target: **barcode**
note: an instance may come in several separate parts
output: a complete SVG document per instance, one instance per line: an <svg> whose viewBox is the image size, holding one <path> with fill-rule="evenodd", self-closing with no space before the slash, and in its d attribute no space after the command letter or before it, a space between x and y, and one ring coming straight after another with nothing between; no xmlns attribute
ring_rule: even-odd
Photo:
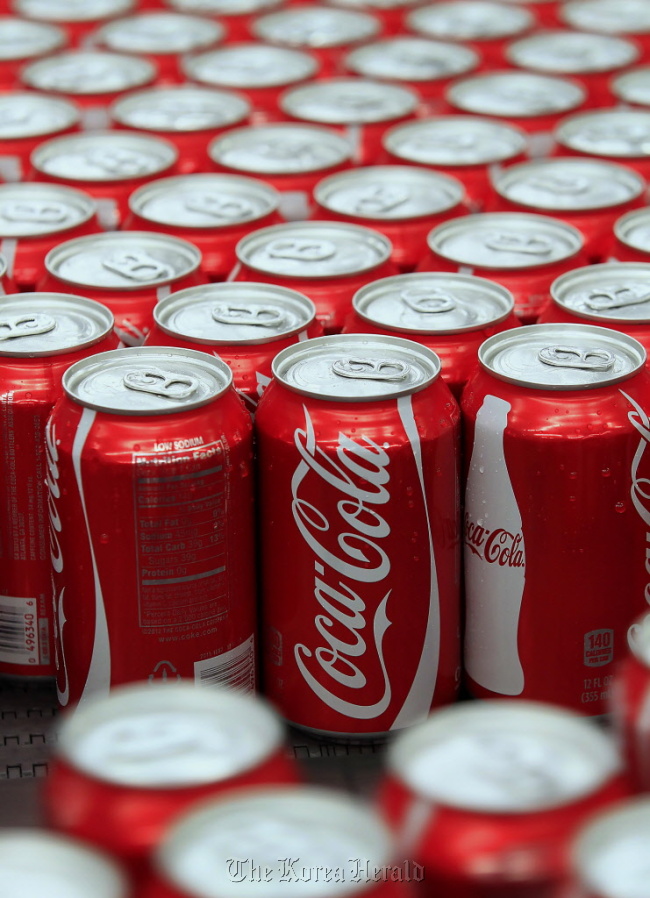
<svg viewBox="0 0 650 898"><path fill-rule="evenodd" d="M0 596L0 661L11 664L20 665L33 665L38 664L39 656L38 620L36 614L36 600L22 597Z"/></svg>
<svg viewBox="0 0 650 898"><path fill-rule="evenodd" d="M255 688L255 667L254 638L252 634L246 641L228 652L194 663L194 669L195 681L198 686L224 686L242 692L253 692Z"/></svg>

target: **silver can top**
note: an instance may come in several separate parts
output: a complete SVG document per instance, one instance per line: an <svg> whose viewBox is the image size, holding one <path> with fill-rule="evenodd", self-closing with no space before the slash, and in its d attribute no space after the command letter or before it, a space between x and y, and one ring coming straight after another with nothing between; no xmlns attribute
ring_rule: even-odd
<svg viewBox="0 0 650 898"><path fill-rule="evenodd" d="M279 104L281 109L290 116L323 124L361 124L387 121L407 116L414 112L420 101L417 93L405 87L358 78L339 78L325 81L317 81L291 89L284 93Z"/></svg>
<svg viewBox="0 0 650 898"><path fill-rule="evenodd" d="M522 118L572 112L586 100L586 90L577 83L561 78L529 72L510 70L481 74L458 81L446 91L446 100L464 112L497 116L513 116Z"/></svg>
<svg viewBox="0 0 650 898"><path fill-rule="evenodd" d="M650 322L650 264L613 262L593 265L575 269L557 278L551 286L551 295L558 305L577 316L597 322L601 320L631 324Z"/></svg>
<svg viewBox="0 0 650 898"><path fill-rule="evenodd" d="M647 206L627 213L619 218L614 225L614 233L617 239L629 247L645 253L650 253L650 210Z"/></svg>
<svg viewBox="0 0 650 898"><path fill-rule="evenodd" d="M424 272L394 276L378 280L361 288L353 297L353 307L358 316L374 324L407 334L453 334L476 330L496 324L513 313L514 298L506 288L482 278L452 273Z"/></svg>
<svg viewBox="0 0 650 898"><path fill-rule="evenodd" d="M172 143L159 138L123 131L109 131L72 135L44 142L32 153L31 162L36 170L51 176L68 180L100 182L122 181L156 175L171 168L178 158L178 152Z"/></svg>
<svg viewBox="0 0 650 898"><path fill-rule="evenodd" d="M645 0L570 0L562 4L559 15L561 20L570 27L579 30L620 34L644 34L650 32L650 8Z"/></svg>
<svg viewBox="0 0 650 898"><path fill-rule="evenodd" d="M541 32L511 43L505 50L506 59L512 64L524 68L550 73L585 74L612 71L635 63L640 55L639 49L630 41L608 34L600 34L555 30Z"/></svg>
<svg viewBox="0 0 650 898"><path fill-rule="evenodd" d="M285 0L165 0L166 5L173 9L183 13L192 13L200 15L234 16L261 13L282 5Z"/></svg>
<svg viewBox="0 0 650 898"><path fill-rule="evenodd" d="M348 45L376 37L380 31L380 23L374 16L361 12L322 6L305 5L269 13L258 18L253 22L251 29L255 37L267 42L294 47L328 48Z"/></svg>
<svg viewBox="0 0 650 898"><path fill-rule="evenodd" d="M239 43L188 58L183 61L183 69L187 77L207 85L221 88L234 89L269 88L290 85L313 77L318 69L318 64L313 56L299 50L256 43Z"/></svg>
<svg viewBox="0 0 650 898"><path fill-rule="evenodd" d="M276 211L279 204L279 194L274 188L256 179L226 174L192 174L178 177L158 179L134 191L129 198L129 206L132 212L148 221L175 227L204 229L227 228L258 220ZM0 188L0 203L2 196L2 188ZM0 204L0 224L2 211Z"/></svg>
<svg viewBox="0 0 650 898"><path fill-rule="evenodd" d="M365 78L372 78L402 81L430 82L460 76L472 71L478 67L479 55L467 47L411 36L401 36L386 39L362 46L348 53L345 59L345 68Z"/></svg>
<svg viewBox="0 0 650 898"><path fill-rule="evenodd" d="M50 0L12 0L15 14L29 19L33 19L65 23L77 23L92 22L126 14L132 11L135 6L136 0L59 0L55 3Z"/></svg>
<svg viewBox="0 0 650 898"><path fill-rule="evenodd" d="M138 417L180 413L206 405L222 395L232 385L232 373L229 367L219 359L207 353L171 347L150 347L138 346L103 352L81 360L68 368L63 377L63 388L68 397L82 406L104 412Z"/></svg>
<svg viewBox="0 0 650 898"><path fill-rule="evenodd" d="M37 137L57 133L71 128L78 124L81 118L79 109L68 101L43 94L32 92L14 92L0 94L0 140L7 140Z"/></svg>
<svg viewBox="0 0 650 898"><path fill-rule="evenodd" d="M48 272L56 278L72 285L104 290L127 291L140 290L172 283L196 271L201 263L201 253L194 245L184 240L161 233L138 231L109 232L77 238L60 243L47 254L45 262Z"/></svg>
<svg viewBox="0 0 650 898"><path fill-rule="evenodd" d="M650 111L627 109L608 109L574 115L567 118L556 127L554 137L558 143L580 153L591 155L624 158L641 158L650 156Z"/></svg>
<svg viewBox="0 0 650 898"><path fill-rule="evenodd" d="M32 182L0 184L0 238L9 238L32 237L65 231L83 224L91 220L96 212L96 205L92 197L80 191L67 187L53 184Z"/></svg>
<svg viewBox="0 0 650 898"><path fill-rule="evenodd" d="M612 93L623 103L641 106L650 106L650 66L639 66L612 79L610 86Z"/></svg>
<svg viewBox="0 0 650 898"><path fill-rule="evenodd" d="M431 3L410 13L407 18L407 26L414 31L441 40L464 41L478 41L514 37L531 29L535 24L535 18L527 9L520 7L505 7L501 4L487 0L452 0L452 2L441 2Z"/></svg>
<svg viewBox="0 0 650 898"><path fill-rule="evenodd" d="M20 293L0 297L0 356L27 359L65 354L95 344L109 335L113 329L114 321L112 313L100 303L78 296L55 293Z"/></svg>
<svg viewBox="0 0 650 898"><path fill-rule="evenodd" d="M368 10L379 13L386 11L397 10L417 6L422 0L327 0L331 5L351 9Z"/></svg>
<svg viewBox="0 0 650 898"><path fill-rule="evenodd" d="M479 349L479 363L490 373L500 379L526 387L558 391L594 389L623 381L642 369L646 360L646 351L638 341L617 331L588 324L537 324L517 328L497 334L487 339Z"/></svg>
<svg viewBox="0 0 650 898"><path fill-rule="evenodd" d="M312 301L302 294L278 285L249 282L227 282L199 286L177 292L157 303L154 309L154 320L165 333L186 338L198 344L249 345L268 343L305 330L315 319L316 310Z"/></svg>
<svg viewBox="0 0 650 898"><path fill-rule="evenodd" d="M12 16L0 16L0 61L24 60L55 52L65 46L67 39L65 32L58 27L50 24L35 22Z"/></svg>
<svg viewBox="0 0 650 898"><path fill-rule="evenodd" d="M272 364L273 373L277 380L294 392L328 401L341 402L362 402L392 399L422 390L434 381L440 374L441 364L437 355L431 350L412 341L393 336L383 335L344 334L316 338L290 346L277 354Z"/></svg>
<svg viewBox="0 0 650 898"><path fill-rule="evenodd" d="M151 83L156 76L156 68L151 62L132 56L95 50L62 53L33 62L22 70L21 79L27 86L44 91L51 91L80 96L108 94L138 88Z"/></svg>
<svg viewBox="0 0 650 898"><path fill-rule="evenodd" d="M117 52L140 54L178 54L192 52L206 48L223 40L225 36L225 29L214 20L164 11L140 12L136 15L114 21L102 27L96 34L96 38L100 43Z"/></svg>
<svg viewBox="0 0 650 898"><path fill-rule="evenodd" d="M576 713L543 703L499 699L454 705L434 712L424 721L401 734L389 748L388 769L419 797L441 805L488 814L536 813L580 801L596 792L620 771L621 765L613 741L593 723Z"/></svg>
<svg viewBox="0 0 650 898"><path fill-rule="evenodd" d="M242 122L251 112L250 103L243 97L233 93L206 88L182 85L178 87L156 88L131 94L116 101L111 108L111 114L114 120L126 127L153 131L176 132L188 132L210 130L225 127Z"/></svg>
<svg viewBox="0 0 650 898"><path fill-rule="evenodd" d="M471 166L506 161L523 153L527 147L527 137L523 131L500 122L472 116L451 115L430 118L398 126L390 130L383 138L384 148L393 155L405 160L426 165L459 166Z"/></svg>
<svg viewBox="0 0 650 898"><path fill-rule="evenodd" d="M390 259L392 246L388 238L371 229L353 224L334 222L309 221L305 222L273 225L253 232L240 240L235 249L240 262L257 271L289 278L317 279L353 275L372 270Z"/></svg>
<svg viewBox="0 0 650 898"><path fill-rule="evenodd" d="M643 665L650 667L650 612L637 620L630 628L628 632L628 642L629 648L634 657Z"/></svg>

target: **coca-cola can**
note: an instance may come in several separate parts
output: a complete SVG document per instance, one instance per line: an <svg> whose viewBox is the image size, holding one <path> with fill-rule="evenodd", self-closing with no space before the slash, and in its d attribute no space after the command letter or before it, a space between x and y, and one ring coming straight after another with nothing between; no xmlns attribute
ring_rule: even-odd
<svg viewBox="0 0 650 898"><path fill-rule="evenodd" d="M67 40L65 32L55 25L28 21L21 18L2 14L0 21L0 90L5 91L20 87L19 73L22 67L32 61L63 49Z"/></svg>
<svg viewBox="0 0 650 898"><path fill-rule="evenodd" d="M251 36L251 23L255 17L277 9L284 5L285 0L160 0L160 6L183 13L215 18L224 25L229 43L234 43L250 40Z"/></svg>
<svg viewBox="0 0 650 898"><path fill-rule="evenodd" d="M650 210L646 207L629 212L616 220L613 229L613 238L610 250L609 261L634 262L650 262Z"/></svg>
<svg viewBox="0 0 650 898"><path fill-rule="evenodd" d="M466 383L477 367L479 347L490 335L520 325L514 313L514 298L505 288L482 278L457 274L430 273L400 275L376 281L359 290L353 298L353 312L346 321L343 333L391 334L413 340L435 351L441 362L441 375L458 401Z"/></svg>
<svg viewBox="0 0 650 898"><path fill-rule="evenodd" d="M613 109L596 110L568 117L555 128L553 135L556 146L555 155L574 155L600 158L624 164L639 172L646 179L650 177L650 110L617 108Z"/></svg>
<svg viewBox="0 0 650 898"><path fill-rule="evenodd" d="M131 13L136 5L136 0L58 0L54 3L50 0L11 0L14 14L25 19L54 24L64 29L68 37L69 43L75 46L81 46L90 34L103 24L113 18Z"/></svg>
<svg viewBox="0 0 650 898"><path fill-rule="evenodd" d="M392 247L389 240L378 232L362 226L338 222L314 221L270 226L256 231L241 240L237 246L238 268L233 279L239 281L259 281L278 284L297 290L310 298L316 304L317 316L326 333L340 330L351 307L352 297L359 288L374 280L398 273L391 260Z"/></svg>
<svg viewBox="0 0 650 898"><path fill-rule="evenodd" d="M262 607L266 693L292 725L330 738L360 740L381 738L426 717L431 707L454 700L458 683L459 572L458 567L458 407L442 377L439 357L422 345L393 336L347 334L315 339L281 351L273 362L274 378L258 405L256 424L261 518L267 522L262 539Z"/></svg>
<svg viewBox="0 0 650 898"><path fill-rule="evenodd" d="M70 366L62 379L65 395L55 407L47 426L49 507L51 527L56 635L57 697L62 706L107 694L113 686L140 680L188 678L203 686L224 683L248 692L255 688L255 606L251 420L232 386L232 373L222 361L202 352L177 348L134 347L101 354Z"/></svg>
<svg viewBox="0 0 650 898"><path fill-rule="evenodd" d="M26 92L13 91L8 93L0 93L0 177L5 181L19 181L27 172L31 153L47 138L56 135L66 134L78 129L81 118L80 110L73 104L61 99L42 94Z"/></svg>
<svg viewBox="0 0 650 898"><path fill-rule="evenodd" d="M285 749L283 728L275 712L262 700L230 688L198 688L190 681L171 677L165 682L158 676L149 682L117 687L107 695L85 702L65 715L57 733L57 741L44 792L44 810L47 823L62 833L91 843L119 857L140 875L145 861L175 818L186 812L198 800L256 786L296 783L299 778L296 765Z"/></svg>
<svg viewBox="0 0 650 898"><path fill-rule="evenodd" d="M643 469L640 462L647 438L642 422L650 403L650 375L645 367L646 353L641 343L622 333L588 324L538 324L489 337L479 351L480 368L467 385L462 401L468 468L465 502L465 587L467 610L465 665L470 690L477 696L507 695L553 702L594 716L605 713L616 662L623 656L629 622L643 610L648 575L644 565L647 527L637 507Z"/></svg>
<svg viewBox="0 0 650 898"><path fill-rule="evenodd" d="M633 788L639 792L650 792L650 616L647 612L632 623L628 632L628 649L626 657L621 661L615 676L610 702L610 711L613 724L619 740Z"/></svg>
<svg viewBox="0 0 650 898"><path fill-rule="evenodd" d="M45 483L52 475L43 452L47 417L62 394L61 380L64 372L73 362L116 346L111 313L98 303L76 296L48 293L24 294L0 297L0 376L2 400L0 406L3 476L0 482L1 515L0 520L0 674L22 677L48 677L54 674L50 547L48 533L48 500Z"/></svg>
<svg viewBox="0 0 650 898"><path fill-rule="evenodd" d="M650 107L650 66L635 66L635 67L619 75L611 80L610 87L616 102L621 105L646 108Z"/></svg>
<svg viewBox="0 0 650 898"><path fill-rule="evenodd" d="M379 807L402 848L425 869L423 894L448 898L548 898L556 896L567 875L567 850L573 836L591 815L628 795L621 762L611 736L580 715L538 702L516 702L502 699L460 704L434 712L429 719L399 736L389 748L386 776L379 789Z"/></svg>
<svg viewBox="0 0 650 898"><path fill-rule="evenodd" d="M123 225L124 230L155 230L188 240L202 252L201 269L208 279L223 281L236 263L235 247L239 240L259 227L277 223L281 220L278 211L280 197L273 187L255 179L223 174L195 174L157 180L133 192L129 199L130 212Z"/></svg>
<svg viewBox="0 0 650 898"><path fill-rule="evenodd" d="M645 56L650 49L650 10L645 0L626 0L622 4L612 0L568 0L560 5L558 13L561 25L576 30L617 35L633 39L640 45Z"/></svg>

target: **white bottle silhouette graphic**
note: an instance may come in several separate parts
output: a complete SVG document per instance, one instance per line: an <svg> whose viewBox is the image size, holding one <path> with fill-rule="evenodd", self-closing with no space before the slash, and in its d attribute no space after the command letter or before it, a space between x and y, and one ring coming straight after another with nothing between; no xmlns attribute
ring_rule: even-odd
<svg viewBox="0 0 650 898"><path fill-rule="evenodd" d="M488 394L477 414L473 447L466 488L465 505L466 530L464 556L467 615L465 646L465 660L467 672L477 684L496 693L507 695L520 695L524 687L524 674L519 656L517 640L520 611L525 582L521 517L506 464L504 452L504 435L510 403Z"/></svg>

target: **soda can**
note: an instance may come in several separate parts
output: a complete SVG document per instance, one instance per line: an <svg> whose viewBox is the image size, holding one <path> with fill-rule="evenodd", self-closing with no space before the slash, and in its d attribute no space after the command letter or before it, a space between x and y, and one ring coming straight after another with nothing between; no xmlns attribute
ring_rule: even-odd
<svg viewBox="0 0 650 898"><path fill-rule="evenodd" d="M66 32L69 43L74 46L81 46L93 31L110 19L125 15L133 11L136 5L136 0L56 0L56 4L50 0L11 0L13 14L28 20L58 25Z"/></svg>
<svg viewBox="0 0 650 898"><path fill-rule="evenodd" d="M429 273L400 275L376 281L360 289L353 298L353 311L346 321L343 333L386 334L410 339L433 350L440 359L442 377L458 401L465 385L478 366L478 351L484 340L493 334L520 325L514 313L514 299L506 289L486 279L458 274Z"/></svg>
<svg viewBox="0 0 650 898"><path fill-rule="evenodd" d="M134 191L129 198L129 213L123 225L124 230L147 230L158 231L190 241L202 252L201 270L209 280L224 280L236 262L235 247L239 240L259 227L280 222L278 211L280 197L273 187L255 179L223 174L195 174L157 180Z"/></svg>
<svg viewBox="0 0 650 898"><path fill-rule="evenodd" d="M434 226L468 212L463 185L455 178L413 166L372 166L360 168L330 176L319 182L314 189L315 218L345 221L368 226L385 235L393 246L392 260L400 271L412 271L427 253L427 235Z"/></svg>
<svg viewBox="0 0 650 898"><path fill-rule="evenodd" d="M64 396L56 406L47 426L49 508L51 525L56 636L57 697L62 707L106 694L116 685L145 680L187 678L202 686L231 685L243 691L255 690L255 585L251 421L232 385L232 375L225 363L205 353L187 349L135 347L100 354L69 367L63 378Z"/></svg>
<svg viewBox="0 0 650 898"><path fill-rule="evenodd" d="M44 808L48 824L55 829L110 852L141 875L145 860L173 821L199 800L267 785L296 783L300 777L284 746L284 730L275 712L263 700L226 687L197 688L191 681L172 678L117 687L107 695L86 702L64 715L45 787Z"/></svg>
<svg viewBox="0 0 650 898"><path fill-rule="evenodd" d="M347 334L315 339L281 351L273 362L274 377L258 406L256 421L260 515L267 522L262 539L262 612L266 694L290 723L319 736L354 741L382 738L427 716L431 707L455 700L459 662L458 475L459 409L442 377L439 357L422 345L393 336Z"/></svg>
<svg viewBox="0 0 650 898"><path fill-rule="evenodd" d="M588 260L584 251L584 239L577 229L557 219L546 216L516 212L504 213L482 213L449 221L433 229L428 236L429 252L417 269L424 271L457 271L463 274L475 274L495 281L510 290L515 299L515 313L524 324L533 323L550 298L550 285L560 274L586 264Z"/></svg>
<svg viewBox="0 0 650 898"><path fill-rule="evenodd" d="M386 777L380 787L378 801L382 817L389 822L399 843L425 870L426 894L457 898L539 898L557 895L568 873L567 850L574 835L590 816L628 795L620 759L610 735L576 713L538 702L517 702L502 699L460 704L434 712L426 721L399 736L388 749Z"/></svg>
<svg viewBox="0 0 650 898"><path fill-rule="evenodd" d="M52 677L54 673L50 547L48 533L48 501L45 483L51 476L44 455L46 421L55 403L62 396L61 379L66 369L74 362L116 346L113 330L113 317L106 307L81 297L51 293L28 293L0 297L0 379L1 383L0 428L2 435L3 476L0 482L0 496L3 513L0 520L0 674L21 677Z"/></svg>
<svg viewBox="0 0 650 898"><path fill-rule="evenodd" d="M613 240L610 250L609 261L633 262L650 262L650 210L642 208L627 213L619 218L615 223L613 229Z"/></svg>
<svg viewBox="0 0 650 898"><path fill-rule="evenodd" d="M560 25L574 30L610 34L626 37L635 40L640 46L645 57L650 49L650 10L644 0L627 0L619 4L614 0L566 0L559 9Z"/></svg>
<svg viewBox="0 0 650 898"><path fill-rule="evenodd" d="M528 161L494 173L492 184L495 196L487 206L496 212L527 211L552 216L578 228L585 241L585 251L591 261L601 261L606 257L611 247L613 225L624 212L645 205L647 184L641 176L627 167L603 160L574 157L556 157L551 159Z"/></svg>
<svg viewBox="0 0 650 898"><path fill-rule="evenodd" d="M628 773L634 790L638 792L650 792L650 616L647 612L631 625L627 634L628 650L615 675L609 709L611 717L624 757ZM644 501L644 495L638 492L638 500Z"/></svg>
<svg viewBox="0 0 650 898"><path fill-rule="evenodd" d="M250 105L245 98L229 91L220 91L189 85L150 89L133 93L113 104L110 111L113 120L117 127L137 131L143 131L168 140L176 146L179 154L178 169L181 174L207 171L212 167L208 150L209 145L216 137L234 126L248 123L251 111Z"/></svg>
<svg viewBox="0 0 650 898"><path fill-rule="evenodd" d="M340 330L351 307L352 297L359 288L376 279L398 273L391 260L392 247L389 240L377 231L357 225L338 222L313 221L296 224L281 224L259 229L241 240L236 248L239 266L232 279L238 281L258 281L286 286L305 294L315 303L318 318L326 333Z"/></svg>
<svg viewBox="0 0 650 898"><path fill-rule="evenodd" d="M611 91L617 105L646 108L650 108L650 66L635 66L634 68L620 74L611 80Z"/></svg>
<svg viewBox="0 0 650 898"><path fill-rule="evenodd" d="M30 62L61 50L66 46L66 33L59 27L48 24L28 21L19 17L3 15L0 19L0 88L2 92L19 88L20 84L19 74L22 67Z"/></svg>
<svg viewBox="0 0 650 898"><path fill-rule="evenodd" d="M646 353L640 342L620 332L587 324L561 323L518 328L489 338L479 350L480 369L467 385L462 399L468 464L464 544L466 605L465 664L470 691L478 697L504 695L552 702L595 716L605 714L616 662L623 656L627 628L644 607L646 526L635 506L639 481L640 456L646 443L639 420L650 403L650 375L645 367Z"/></svg>
<svg viewBox="0 0 650 898"><path fill-rule="evenodd" d="M16 286L10 278L8 274L8 264L4 257L0 254L0 297L8 293L16 293Z"/></svg>
<svg viewBox="0 0 650 898"><path fill-rule="evenodd" d="M233 383L248 410L253 413L272 376L272 361L279 351L294 344L323 334L322 326L316 319L316 310L312 301L302 294L274 284L233 282L191 288L175 293L158 303L154 311L154 325L146 340L147 345L184 347L208 352L225 362L233 373Z"/></svg>
<svg viewBox="0 0 650 898"><path fill-rule="evenodd" d="M67 134L78 129L81 119L80 109L68 101L38 93L13 91L8 93L0 93L0 177L5 181L18 181L27 174L31 154L45 139L53 136Z"/></svg>
<svg viewBox="0 0 650 898"><path fill-rule="evenodd" d="M599 158L624 164L637 171L647 180L650 176L650 110L617 108L592 111L567 117L554 129L553 136L556 146L555 155L574 155Z"/></svg>
<svg viewBox="0 0 650 898"><path fill-rule="evenodd" d="M199 15L205 17L212 17L224 25L229 43L235 43L251 40L251 23L255 17L283 7L285 0L162 0L161 6L182 13Z"/></svg>
<svg viewBox="0 0 650 898"><path fill-rule="evenodd" d="M355 162L360 165L372 164L378 161L381 151L382 139L387 130L396 124L413 118L420 104L420 97L414 91L395 84L388 84L361 78L338 78L317 81L287 90L278 101L282 112L291 120L331 127L344 134L352 146Z"/></svg>
<svg viewBox="0 0 650 898"><path fill-rule="evenodd" d="M7 263L8 273L19 290L33 290L45 274L44 256L62 240L97 232L99 227L96 221L96 206L92 198L83 192L56 185L31 183L0 184L0 251Z"/></svg>

